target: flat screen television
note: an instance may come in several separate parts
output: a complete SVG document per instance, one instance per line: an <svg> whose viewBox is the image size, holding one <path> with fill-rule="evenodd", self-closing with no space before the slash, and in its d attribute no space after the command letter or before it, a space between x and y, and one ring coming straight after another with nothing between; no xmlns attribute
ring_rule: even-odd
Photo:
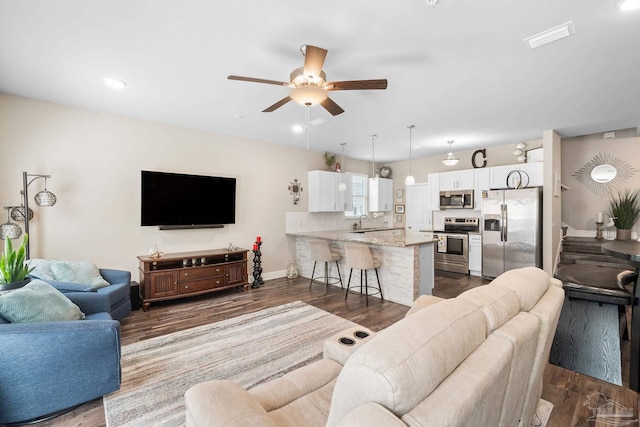
<svg viewBox="0 0 640 427"><path fill-rule="evenodd" d="M227 177L194 175L141 170L141 226L158 226L162 229L203 228L221 227L225 224L235 224L236 188L236 179Z"/></svg>

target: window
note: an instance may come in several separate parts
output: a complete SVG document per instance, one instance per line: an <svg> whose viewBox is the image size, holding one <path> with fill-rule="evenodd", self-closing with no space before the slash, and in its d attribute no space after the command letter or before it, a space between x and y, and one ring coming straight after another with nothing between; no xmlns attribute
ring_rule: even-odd
<svg viewBox="0 0 640 427"><path fill-rule="evenodd" d="M368 179L367 175L354 174L350 174L347 176L351 176L353 209L350 211L345 211L345 217L359 217L360 215L367 214L367 189Z"/></svg>

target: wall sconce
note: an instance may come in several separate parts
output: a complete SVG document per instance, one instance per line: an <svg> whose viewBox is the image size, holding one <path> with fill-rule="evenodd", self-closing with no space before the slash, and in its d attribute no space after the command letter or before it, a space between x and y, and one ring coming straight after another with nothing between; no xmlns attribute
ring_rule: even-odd
<svg viewBox="0 0 640 427"><path fill-rule="evenodd" d="M42 178L45 180L44 189L36 194L33 199L38 206L46 207L55 205L57 198L53 193L47 190L46 181L51 175L29 174L23 171L23 188L21 192L23 204L19 206L6 206L8 213L8 222L4 224L0 225L0 239L11 238L15 238L21 235L22 231L17 224L11 223L10 218L12 218L16 221L24 221L24 232L29 235L29 222L33 217L33 210L29 208L28 187L36 180ZM30 259L30 250L29 241L26 242L26 259Z"/></svg>
<svg viewBox="0 0 640 427"><path fill-rule="evenodd" d="M299 193L303 191L303 189L301 185L296 178L290 184L288 188L288 189L293 196L293 204L297 206L299 199Z"/></svg>

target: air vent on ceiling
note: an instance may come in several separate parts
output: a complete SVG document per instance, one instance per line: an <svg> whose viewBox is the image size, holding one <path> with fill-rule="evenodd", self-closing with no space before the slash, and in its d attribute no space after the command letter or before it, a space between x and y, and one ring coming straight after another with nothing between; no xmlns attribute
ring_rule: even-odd
<svg viewBox="0 0 640 427"><path fill-rule="evenodd" d="M527 38L523 39L523 42L532 49L534 49L569 36L575 33L575 28L573 22L571 21L563 24Z"/></svg>

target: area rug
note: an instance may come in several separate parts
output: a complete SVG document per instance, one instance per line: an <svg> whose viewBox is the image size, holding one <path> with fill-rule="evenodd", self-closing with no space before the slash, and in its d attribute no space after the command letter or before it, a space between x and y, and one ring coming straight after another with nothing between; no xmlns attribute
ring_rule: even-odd
<svg viewBox="0 0 640 427"><path fill-rule="evenodd" d="M304 303L298 301L207 325L201 326L128 345L122 346L122 384L119 390L104 397L106 423L108 427L161 426L183 426L185 421L184 406L184 394L188 388L201 382L217 379L230 379L246 388L250 388L320 358L324 340L337 332L357 325L352 322Z"/></svg>

